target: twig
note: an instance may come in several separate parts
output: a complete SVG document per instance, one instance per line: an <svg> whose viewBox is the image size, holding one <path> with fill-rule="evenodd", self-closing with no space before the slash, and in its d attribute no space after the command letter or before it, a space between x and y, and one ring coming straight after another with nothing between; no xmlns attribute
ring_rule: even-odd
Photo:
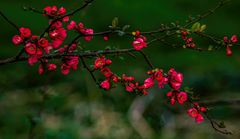
<svg viewBox="0 0 240 139"><path fill-rule="evenodd" d="M12 26L18 31L19 31L19 29L17 25L11 21L0 11L0 14L5 20L7 22Z"/></svg>
<svg viewBox="0 0 240 139"><path fill-rule="evenodd" d="M123 49L115 50L99 51L88 51L76 53L62 54L54 54L44 55L40 58L45 59L57 59L61 58L65 56L71 56L88 57L93 57L101 55L105 55L120 54L131 52L133 52L137 51L132 48L129 49ZM17 59L16 57L14 57L8 58L0 60L0 65L6 65L4 64L14 63L22 61L26 61L28 58L28 56L22 56Z"/></svg>
<svg viewBox="0 0 240 139"><path fill-rule="evenodd" d="M99 84L96 78L93 73L93 72L87 65L83 57L81 56L80 55L80 59L85 69L86 67L87 70L90 74L92 78L97 85L99 85Z"/></svg>
<svg viewBox="0 0 240 139"><path fill-rule="evenodd" d="M140 53L144 58L147 63L151 69L154 69L154 67L147 55L141 50L139 51Z"/></svg>

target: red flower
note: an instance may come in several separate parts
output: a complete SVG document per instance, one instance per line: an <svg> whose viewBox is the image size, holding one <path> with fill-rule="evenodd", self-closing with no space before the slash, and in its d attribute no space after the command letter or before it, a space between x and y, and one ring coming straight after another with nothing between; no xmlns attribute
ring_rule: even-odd
<svg viewBox="0 0 240 139"><path fill-rule="evenodd" d="M144 82L144 86L143 84L144 88L146 88L147 89L152 87L153 85L154 87L154 80L150 77L151 78L147 78Z"/></svg>
<svg viewBox="0 0 240 139"><path fill-rule="evenodd" d="M200 123L204 121L204 117L200 114L198 114L195 119L195 120L196 123Z"/></svg>
<svg viewBox="0 0 240 139"><path fill-rule="evenodd" d="M55 64L48 64L47 67L49 71L55 71L57 67L57 65Z"/></svg>
<svg viewBox="0 0 240 139"><path fill-rule="evenodd" d="M182 74L177 72L172 68L171 68L168 73L169 75L170 86L175 90L179 90L181 86L183 79L183 75Z"/></svg>
<svg viewBox="0 0 240 139"><path fill-rule="evenodd" d="M132 47L133 45L134 49L138 51L146 47L147 47L147 43L145 42L143 38L139 38L135 39L132 43Z"/></svg>
<svg viewBox="0 0 240 139"><path fill-rule="evenodd" d="M64 7L60 7L58 11L59 16L60 15L62 15L66 14L66 9Z"/></svg>
<svg viewBox="0 0 240 139"><path fill-rule="evenodd" d="M68 31L69 30L74 30L72 29L76 28L76 22L75 21L71 21L67 26Z"/></svg>
<svg viewBox="0 0 240 139"><path fill-rule="evenodd" d="M109 90L110 88L110 83L108 79L106 80L104 80L100 85L100 87L106 90Z"/></svg>
<svg viewBox="0 0 240 139"><path fill-rule="evenodd" d="M227 56L231 56L232 55L232 51L230 47L231 46L226 46L226 54Z"/></svg>
<svg viewBox="0 0 240 139"><path fill-rule="evenodd" d="M25 46L25 50L29 55L33 55L37 54L37 48L35 44L31 43L27 43Z"/></svg>
<svg viewBox="0 0 240 139"><path fill-rule="evenodd" d="M106 68L102 68L101 71L101 72L105 77L110 78L108 77L112 76L113 73L112 73L110 69L105 67Z"/></svg>
<svg viewBox="0 0 240 139"><path fill-rule="evenodd" d="M13 35L12 41L14 45L18 45L22 43L23 41L23 40L19 35L15 35L14 37Z"/></svg>
<svg viewBox="0 0 240 139"><path fill-rule="evenodd" d="M233 43L237 43L238 41L238 39L236 35L233 35L231 38L231 42Z"/></svg>
<svg viewBox="0 0 240 139"><path fill-rule="evenodd" d="M118 77L115 75L112 76L112 81L116 83L119 81Z"/></svg>
<svg viewBox="0 0 240 139"><path fill-rule="evenodd" d="M172 105L175 104L176 100L179 104L182 104L187 101L187 97L188 99L187 94L188 93L183 92L173 91L169 92L165 95L168 97L170 97L170 101Z"/></svg>
<svg viewBox="0 0 240 139"><path fill-rule="evenodd" d="M61 66L61 71L63 75L65 75L69 74L70 70L70 66L66 65L68 64L63 63Z"/></svg>
<svg viewBox="0 0 240 139"><path fill-rule="evenodd" d="M104 36L103 39L106 41L108 41L109 37L108 36Z"/></svg>
<svg viewBox="0 0 240 139"><path fill-rule="evenodd" d="M163 71L161 70L156 70L158 71L154 72L154 80L155 78L158 82L158 87L160 88L164 88L164 85L168 83L168 78L164 77L163 75Z"/></svg>
<svg viewBox="0 0 240 139"><path fill-rule="evenodd" d="M48 46L48 40L45 38L40 38L42 39L38 40L38 45L44 48Z"/></svg>
<svg viewBox="0 0 240 139"><path fill-rule="evenodd" d="M37 55L33 55L29 57L28 60L29 65L33 66L34 64L38 62L38 58Z"/></svg>
<svg viewBox="0 0 240 139"><path fill-rule="evenodd" d="M86 35L90 35L90 36L86 36L83 38L87 41L91 41L93 38L93 36L91 36L94 32L93 29L86 29L84 34Z"/></svg>
<svg viewBox="0 0 240 139"><path fill-rule="evenodd" d="M127 84L125 89L127 90L125 91L132 92L133 92L135 88L135 85L133 83L128 83L130 84Z"/></svg>
<svg viewBox="0 0 240 139"><path fill-rule="evenodd" d="M123 73L122 78L124 81L134 81L135 79L135 78L131 76L127 76L124 74Z"/></svg>
<svg viewBox="0 0 240 139"><path fill-rule="evenodd" d="M186 100L187 102L188 95L187 97L187 93L183 92L181 92L177 94L177 99L180 105L181 104L183 104Z"/></svg>
<svg viewBox="0 0 240 139"><path fill-rule="evenodd" d="M196 108L192 108L187 111L189 116L193 118L197 117L199 113L197 109Z"/></svg>
<svg viewBox="0 0 240 139"><path fill-rule="evenodd" d="M103 68L103 65L104 67L106 63L105 62L105 58L104 57L100 57L96 59L94 64L94 68L95 70L98 69Z"/></svg>
<svg viewBox="0 0 240 139"><path fill-rule="evenodd" d="M40 64L38 70L38 72L40 75L44 73L44 69L42 64Z"/></svg>
<svg viewBox="0 0 240 139"><path fill-rule="evenodd" d="M19 30L20 32L20 36L23 38L29 38L31 35L31 30L29 28L25 28L21 27Z"/></svg>

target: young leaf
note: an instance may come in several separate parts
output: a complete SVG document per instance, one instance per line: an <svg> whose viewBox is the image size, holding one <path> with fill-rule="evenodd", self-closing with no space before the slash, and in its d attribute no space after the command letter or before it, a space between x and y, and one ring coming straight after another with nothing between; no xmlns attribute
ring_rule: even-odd
<svg viewBox="0 0 240 139"><path fill-rule="evenodd" d="M197 22L193 24L191 30L192 32L199 31L201 26L202 25L198 22Z"/></svg>
<svg viewBox="0 0 240 139"><path fill-rule="evenodd" d="M118 18L116 16L112 21L112 28L116 28L118 25Z"/></svg>

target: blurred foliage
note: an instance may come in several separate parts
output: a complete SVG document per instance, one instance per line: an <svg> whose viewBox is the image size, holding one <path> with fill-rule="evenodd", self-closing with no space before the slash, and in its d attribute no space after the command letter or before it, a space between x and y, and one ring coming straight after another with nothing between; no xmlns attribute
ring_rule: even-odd
<svg viewBox="0 0 240 139"><path fill-rule="evenodd" d="M235 133L233 136L223 136L213 130L208 122L198 125L193 122L185 113L184 109L177 106L173 107L168 105L164 94L168 91L168 88L161 90L156 88L152 89L149 95L145 97L138 97L127 93L120 87L106 92L98 89L86 71L80 64L80 70L71 72L69 76L63 76L60 72L48 73L42 76L38 75L36 71L37 67L31 67L25 62L0 66L0 139L24 139L31 135L29 117L37 123L32 132L36 139L77 139L82 138L87 139L94 138L98 139L107 138L127 138L131 139L144 137L149 138L180 139L188 138L191 139L199 139L204 138L208 139L217 138L221 139L230 138L240 138L239 129L240 117L239 106L217 106L213 107L211 113L216 118L225 121L227 126ZM152 61L155 65L166 70L173 66L179 71L183 72L185 85L193 87L195 92L204 100L219 99L233 99L240 98L239 92L240 72L240 57L239 48L234 48L232 57L226 57L224 49L214 52L200 52L189 50L165 47L162 43L156 43L145 50ZM153 0L149 1L143 0L100 0L96 0L93 4L74 16L74 20L83 22L88 27L93 28L96 32L106 30L112 23L113 17L118 17L119 26L130 25L129 31L139 29L143 31L157 29L161 23L166 24L177 21L182 25L189 16L194 16L216 5L219 0L204 0L200 1L184 0L170 0L166 1L158 0ZM23 6L32 7L37 9L41 9L47 5L52 5L65 6L68 11L72 10L80 6L84 2L80 0L0 0L0 8L2 12L19 26L30 27L35 34L40 34L47 25L47 19L36 13L28 12L23 10ZM199 22L208 26L206 31L214 35L221 37L228 35L236 34L240 36L239 32L240 28L240 20L238 11L240 4L240 0L232 0L230 4L219 10L211 16ZM127 75L135 75L137 79L142 79L146 77L145 73L148 69L141 56L137 54L137 59L126 55L113 57L113 65L111 66L114 72L121 73L127 73ZM0 17L0 58L5 58L14 55L22 48L11 45L11 37L17 32ZM131 38L112 36L108 42L104 42L101 37L96 37L93 42L88 43L82 42L82 45L91 50L103 49L107 47L123 48L127 48L131 47ZM145 107L145 111L143 114L145 121L135 117L131 118L131 114L134 104L137 104L137 100L141 100L139 106ZM208 47L209 42L206 39L197 44L203 47ZM144 132L140 132L134 125L134 121L138 123ZM43 99L42 96L43 92L47 97ZM70 33L69 38L75 35ZM89 64L94 60L88 60Z"/></svg>

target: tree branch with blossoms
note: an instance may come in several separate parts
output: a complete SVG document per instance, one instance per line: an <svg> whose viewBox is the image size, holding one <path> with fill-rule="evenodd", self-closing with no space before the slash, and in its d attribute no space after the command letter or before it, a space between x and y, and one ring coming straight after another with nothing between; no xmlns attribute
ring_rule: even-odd
<svg viewBox="0 0 240 139"><path fill-rule="evenodd" d="M159 29L148 31L126 31L129 26L119 27L118 24L118 20L116 17L112 22L112 24L107 31L96 32L92 29L87 27L81 22L77 23L71 19L71 17L91 4L95 0L88 0L81 6L68 14L67 11L64 7L50 6L46 6L42 11L31 8L27 8L25 9L41 14L49 19L48 25L41 35L37 35L33 34L30 28L24 27L20 27L8 19L0 10L0 14L6 22L7 22L18 31L17 35L13 36L12 41L13 44L23 46L21 51L15 56L3 59L0 59L0 65L4 65L24 61L28 61L30 66L39 65L38 73L43 74L47 72L51 72L56 71L57 67L59 66L63 75L69 74L70 70L77 70L80 61L85 69L87 70L99 88L106 90L112 89L119 85L123 86L127 92L139 95L147 95L149 90L157 83L159 89L169 86L170 90L166 95L169 99L171 105L179 104L188 106L187 113L191 118L194 118L196 123L200 123L204 121L204 117L208 119L215 130L223 134L232 134L232 133L224 129L222 124L220 124L211 118L208 113L208 109L204 104L196 102L190 92L182 89L183 74L177 71L173 68L166 72L159 68L155 68L149 58L144 52L144 48L148 47L158 41L170 47L184 48L200 51L213 51L221 48L225 48L227 57L232 55L231 47L235 46L239 46L236 34L229 38L225 36L221 39L205 33L207 26L200 23L200 20L212 14L218 9L227 4L227 1L222 1L215 7L194 18L190 18L186 24L182 25L175 23L167 25L162 25ZM108 57L111 55L117 55L128 54L132 55L132 53L140 53L144 59L150 70L146 72L148 77L142 81L138 81L132 76L125 74L119 75L112 72L109 66L112 64L112 60ZM87 42L98 36L102 37L104 41L108 41L110 36L116 33L119 37L126 36L133 39L131 43L132 47L123 49L108 49L92 51L78 49L82 37ZM191 37L194 35L211 40L215 48L212 47L204 48L197 46L196 41ZM74 31L77 35L69 44L66 44L65 40L69 31ZM169 38L181 38L181 41L176 44L169 43ZM91 64L85 61L86 58L94 58L94 67L89 66L93 64ZM100 81L98 79L95 75L96 72L100 72L105 79ZM52 59L58 59L59 63L53 62Z"/></svg>

